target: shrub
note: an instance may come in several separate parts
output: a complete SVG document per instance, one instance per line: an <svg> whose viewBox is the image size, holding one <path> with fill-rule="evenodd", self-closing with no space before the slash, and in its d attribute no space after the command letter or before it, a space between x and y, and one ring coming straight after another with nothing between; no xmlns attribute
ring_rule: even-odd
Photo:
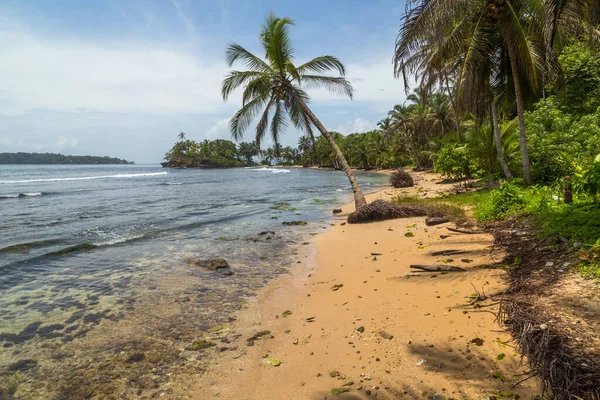
<svg viewBox="0 0 600 400"><path fill-rule="evenodd" d="M414 186L414 181L411 175L403 169L401 168L392 173L390 178L390 182L393 187L397 188L401 188L410 187Z"/></svg>
<svg viewBox="0 0 600 400"><path fill-rule="evenodd" d="M503 217L510 212L514 212L522 209L525 204L525 200L521 189L513 184L505 182L501 185L499 189L492 191L488 202L477 205L475 216L479 221L486 222L502 218Z"/></svg>
<svg viewBox="0 0 600 400"><path fill-rule="evenodd" d="M591 196L595 203L597 196L600 191L600 155L598 155L594 161L590 165L584 169L581 167L576 175L576 186L577 190Z"/></svg>
<svg viewBox="0 0 600 400"><path fill-rule="evenodd" d="M437 156L434 166L434 171L440 173L447 178L454 180L460 180L466 178L471 178L477 175L477 167L473 159L470 155L467 146L456 143L450 143L441 148Z"/></svg>

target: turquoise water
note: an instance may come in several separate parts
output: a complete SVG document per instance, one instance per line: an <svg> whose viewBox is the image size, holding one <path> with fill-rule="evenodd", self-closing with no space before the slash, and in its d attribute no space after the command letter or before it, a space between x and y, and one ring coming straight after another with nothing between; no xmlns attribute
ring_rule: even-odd
<svg viewBox="0 0 600 400"><path fill-rule="evenodd" d="M27 398L134 398L160 390L178 370L202 372L203 359L186 348L206 330L228 320L248 296L289 267L291 251L313 234L328 226L332 207L352 199L348 181L344 173L309 169L166 170L155 166L120 165L116 166L0 166L0 357L0 388L17 372L21 382L18 393ZM218 257L226 258L235 274L228 276L191 267L188 260ZM363 173L357 176L365 190L375 190L388 182L385 176ZM286 226L283 222L306 221L304 226Z"/></svg>

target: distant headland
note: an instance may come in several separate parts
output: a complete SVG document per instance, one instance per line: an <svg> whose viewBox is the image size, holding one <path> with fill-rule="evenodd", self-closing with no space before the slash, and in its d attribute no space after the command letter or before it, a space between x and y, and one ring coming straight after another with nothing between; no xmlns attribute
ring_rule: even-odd
<svg viewBox="0 0 600 400"><path fill-rule="evenodd" d="M106 156L76 156L51 153L30 153L18 152L16 153L0 153L0 164L134 164L134 162Z"/></svg>

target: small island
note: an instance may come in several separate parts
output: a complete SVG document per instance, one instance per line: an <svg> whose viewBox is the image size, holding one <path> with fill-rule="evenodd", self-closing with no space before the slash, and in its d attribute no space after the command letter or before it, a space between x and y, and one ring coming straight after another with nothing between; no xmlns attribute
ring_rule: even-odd
<svg viewBox="0 0 600 400"><path fill-rule="evenodd" d="M0 153L0 164L77 164L81 165L86 164L135 164L133 162L122 159L105 156L76 156L51 153L30 153L18 152L16 153Z"/></svg>
<svg viewBox="0 0 600 400"><path fill-rule="evenodd" d="M165 155L166 162L160 164L166 168L233 168L257 165L252 158L259 154L259 148L253 143L240 143L239 146L232 141L221 139L217 139L213 141L205 140L201 142L197 142L186 138L185 133L181 132L178 136L179 140L175 144Z"/></svg>

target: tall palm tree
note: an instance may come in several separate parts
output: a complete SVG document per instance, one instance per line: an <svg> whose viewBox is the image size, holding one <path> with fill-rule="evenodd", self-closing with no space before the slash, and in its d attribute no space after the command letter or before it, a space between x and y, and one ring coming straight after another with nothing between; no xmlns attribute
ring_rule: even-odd
<svg viewBox="0 0 600 400"><path fill-rule="evenodd" d="M184 132L180 132L178 135L178 137L180 141L184 141L186 138L186 134Z"/></svg>
<svg viewBox="0 0 600 400"><path fill-rule="evenodd" d="M519 125L520 142L524 181L531 183L531 174L524 119L524 90L528 87L541 89L540 71L544 53L535 40L542 36L541 9L541 1L534 0L414 0L406 14L397 40L394 60L396 76L403 75L422 67L422 63L428 61L430 54L424 54L415 61L415 55L419 53L422 43L439 43L439 56L444 57L447 64L459 63L458 88L469 71L479 68L483 64L498 60L498 55L505 54L508 61L509 69L503 69L496 65L491 71L509 71L514 92ZM442 26L444 34L441 39L437 33Z"/></svg>
<svg viewBox="0 0 600 400"><path fill-rule="evenodd" d="M233 116L230 121L230 129L233 137L239 140L252 121L261 113L256 128L256 142L260 143L265 136L270 124L270 135L274 142L278 144L281 131L287 127L290 123L312 137L312 126L316 127L327 140L335 152L341 167L347 175L354 193L356 209L368 204L346 160L334 139L308 106L310 99L303 87L323 87L333 93L345 95L352 98L354 89L345 77L345 66L334 56L320 56L298 66L294 65L293 48L288 28L294 23L290 18L279 18L271 13L266 19L261 32L260 39L265 55L265 60L253 54L238 44L234 43L230 44L227 50L227 61L230 67L237 61L242 62L248 70L242 71L231 71L222 82L222 96L226 101L234 90L243 86L242 107ZM341 75L336 77L319 74L333 70Z"/></svg>
<svg viewBox="0 0 600 400"><path fill-rule="evenodd" d="M391 119L392 118L386 117L377 124L378 127L381 132L385 135L387 141L391 138L393 129L393 123Z"/></svg>

